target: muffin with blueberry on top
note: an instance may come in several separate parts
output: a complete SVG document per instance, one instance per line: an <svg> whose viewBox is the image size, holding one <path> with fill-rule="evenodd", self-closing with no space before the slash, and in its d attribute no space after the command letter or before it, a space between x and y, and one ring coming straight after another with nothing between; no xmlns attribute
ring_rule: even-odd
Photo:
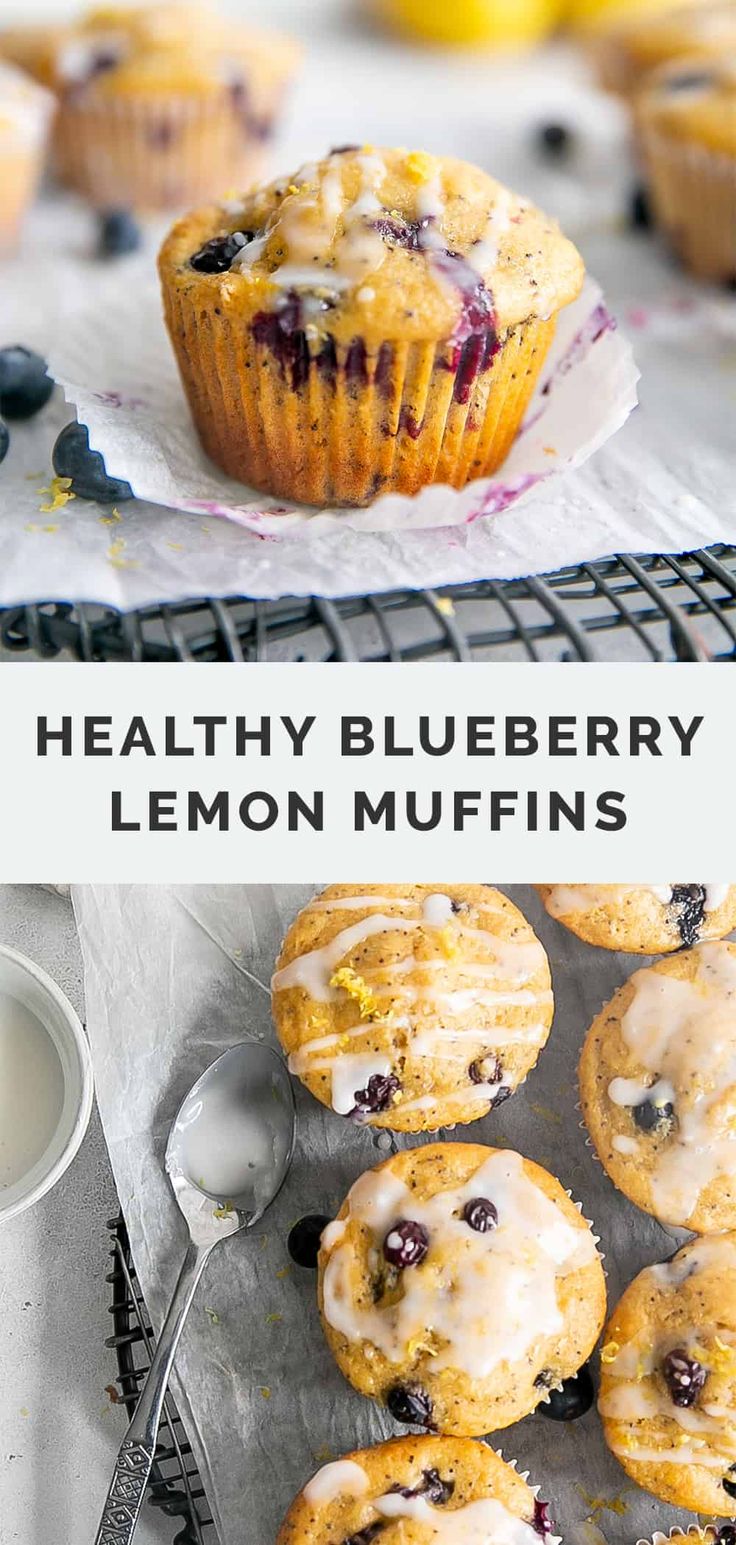
<svg viewBox="0 0 736 1545"><path fill-rule="evenodd" d="M411 1539L413 1545L436 1545L436 1541L493 1541L495 1545L534 1545L553 1539L548 1504L540 1502L525 1478L486 1446L467 1439L426 1436L393 1440L349 1454L320 1468L295 1499L278 1534L277 1545L367 1545L380 1537L386 1544Z"/></svg>
<svg viewBox="0 0 736 1545"><path fill-rule="evenodd" d="M623 11L619 7L588 34L588 43L603 87L631 98L652 72L665 65L687 58L705 63L736 47L736 8L731 0L696 0L694 3L647 6L642 14L639 5Z"/></svg>
<svg viewBox="0 0 736 1545"><path fill-rule="evenodd" d="M413 494L430 482L461 486L500 467L514 441L554 334L558 312L577 297L583 281L583 261L552 220L481 171L461 161L406 151L347 146L240 199L200 210L178 223L163 246L160 261L166 320L197 430L208 455L231 477L275 496L315 505L362 505L389 491Z"/></svg>
<svg viewBox="0 0 736 1545"><path fill-rule="evenodd" d="M599 1404L606 1442L632 1481L662 1500L710 1517L732 1518L736 1512L736 1234L727 1233L689 1242L666 1263L645 1268L626 1289L606 1329L602 1350ZM724 1545L734 1545L727 1531L717 1533Z"/></svg>
<svg viewBox="0 0 736 1545"><path fill-rule="evenodd" d="M525 918L502 893L487 885L340 885L330 886L302 909L287 933L271 984L274 1022L291 1069L324 1105L356 1122L408 1132L434 1130L443 1125L473 1121L504 1102L527 1076L547 1039L554 1012L548 958Z"/></svg>
<svg viewBox="0 0 736 1545"><path fill-rule="evenodd" d="M580 1060L580 1087L583 1115L597 1154L617 1188L662 1223L707 1234L736 1228L736 943L712 941L636 972L592 1022Z"/></svg>
<svg viewBox="0 0 736 1545"><path fill-rule="evenodd" d="M712 939L719 939L736 928L736 887L724 884L620 885L536 885L548 913L586 943L608 949L647 954L665 954Z"/></svg>
<svg viewBox="0 0 736 1545"><path fill-rule="evenodd" d="M476 1436L506 1428L548 1400L551 1391L575 1376L592 1352L606 1313L605 1280L592 1229L558 1181L545 1170L515 1153L472 1144L442 1143L401 1151L357 1180L335 1219L323 1232L319 1263L319 1305L326 1339L343 1374L358 1391L379 1400L399 1423L461 1436Z"/></svg>

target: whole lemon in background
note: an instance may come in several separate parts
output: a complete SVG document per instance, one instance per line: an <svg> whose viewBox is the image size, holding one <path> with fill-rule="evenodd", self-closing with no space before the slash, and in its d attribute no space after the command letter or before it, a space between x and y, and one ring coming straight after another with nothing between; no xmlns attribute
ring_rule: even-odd
<svg viewBox="0 0 736 1545"><path fill-rule="evenodd" d="M439 44L458 45L478 44L504 46L533 43L553 30L560 20L563 0L370 0L370 8L376 18L408 36Z"/></svg>

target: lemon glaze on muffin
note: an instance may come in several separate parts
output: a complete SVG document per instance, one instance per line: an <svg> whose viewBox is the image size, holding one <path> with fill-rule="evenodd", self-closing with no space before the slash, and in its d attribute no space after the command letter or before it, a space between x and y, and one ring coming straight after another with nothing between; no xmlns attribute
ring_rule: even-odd
<svg viewBox="0 0 736 1545"><path fill-rule="evenodd" d="M535 1545L545 1540L556 1545L546 1503L537 1501L537 1493L517 1471L486 1446L468 1439L427 1436L396 1439L350 1454L321 1468L293 1501L278 1537L277 1545L366 1545L380 1535L388 1544L409 1538L417 1545Z"/></svg>
<svg viewBox="0 0 736 1545"><path fill-rule="evenodd" d="M704 940L720 938L736 927L736 887L722 884L679 884L660 886L567 884L536 886L548 913L585 942L605 948L647 954L668 953Z"/></svg>
<svg viewBox="0 0 736 1545"><path fill-rule="evenodd" d="M664 1223L706 1233L736 1228L736 1141L733 1128L736 1109L736 945L723 942L702 945L634 973L592 1023L580 1060L581 1105L587 1126L599 1156L611 1179L630 1199Z"/></svg>
<svg viewBox="0 0 736 1545"><path fill-rule="evenodd" d="M286 935L272 983L274 1021L291 1069L323 1104L360 1122L410 1133L478 1119L510 1095L527 1076L548 1036L554 1010L547 956L526 920L510 901L488 885L330 886L301 911Z"/></svg>
<svg viewBox="0 0 736 1545"><path fill-rule="evenodd" d="M324 1231L320 1256L319 1305L326 1337L342 1373L361 1393L379 1399L400 1422L465 1436L494 1432L524 1417L549 1397L550 1390L578 1372L597 1340L606 1311L604 1275L592 1231L556 1178L516 1153L463 1143L442 1143L401 1151L357 1180L336 1219Z"/></svg>
<svg viewBox="0 0 736 1545"><path fill-rule="evenodd" d="M688 1242L668 1263L644 1269L624 1293L607 1326L602 1352L599 1404L606 1441L630 1478L660 1499L708 1516L733 1517L736 1512L736 1235L729 1233Z"/></svg>
<svg viewBox="0 0 736 1545"><path fill-rule="evenodd" d="M584 276L581 258L552 221L480 170L463 162L402 150L345 147L226 206L210 206L178 222L163 247L160 264L167 322L198 432L208 453L229 475L273 494L312 503L365 503L384 490L415 491L430 481L461 485L499 466L511 446L552 337L557 312L577 296Z"/></svg>

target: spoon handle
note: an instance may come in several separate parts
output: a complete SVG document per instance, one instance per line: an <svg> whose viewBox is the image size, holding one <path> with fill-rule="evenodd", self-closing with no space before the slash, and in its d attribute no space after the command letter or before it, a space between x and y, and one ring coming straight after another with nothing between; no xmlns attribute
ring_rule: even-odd
<svg viewBox="0 0 736 1545"><path fill-rule="evenodd" d="M136 1528L153 1462L166 1391L180 1338L194 1294L212 1246L200 1248L190 1241L173 1296L149 1370L141 1390L137 1407L121 1446L94 1545L129 1545Z"/></svg>

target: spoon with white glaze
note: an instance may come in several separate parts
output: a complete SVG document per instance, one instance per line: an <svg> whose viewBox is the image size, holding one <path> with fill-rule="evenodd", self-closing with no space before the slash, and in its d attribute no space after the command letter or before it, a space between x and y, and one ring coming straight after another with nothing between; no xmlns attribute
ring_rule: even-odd
<svg viewBox="0 0 736 1545"><path fill-rule="evenodd" d="M295 1134L294 1096L286 1065L274 1050L256 1041L244 1041L229 1049L200 1076L183 1102L172 1126L166 1152L166 1170L189 1232L189 1245L137 1408L120 1449L95 1545L128 1545L136 1528L152 1466L166 1391L184 1324L206 1262L218 1242L258 1222L277 1195L290 1168Z"/></svg>

